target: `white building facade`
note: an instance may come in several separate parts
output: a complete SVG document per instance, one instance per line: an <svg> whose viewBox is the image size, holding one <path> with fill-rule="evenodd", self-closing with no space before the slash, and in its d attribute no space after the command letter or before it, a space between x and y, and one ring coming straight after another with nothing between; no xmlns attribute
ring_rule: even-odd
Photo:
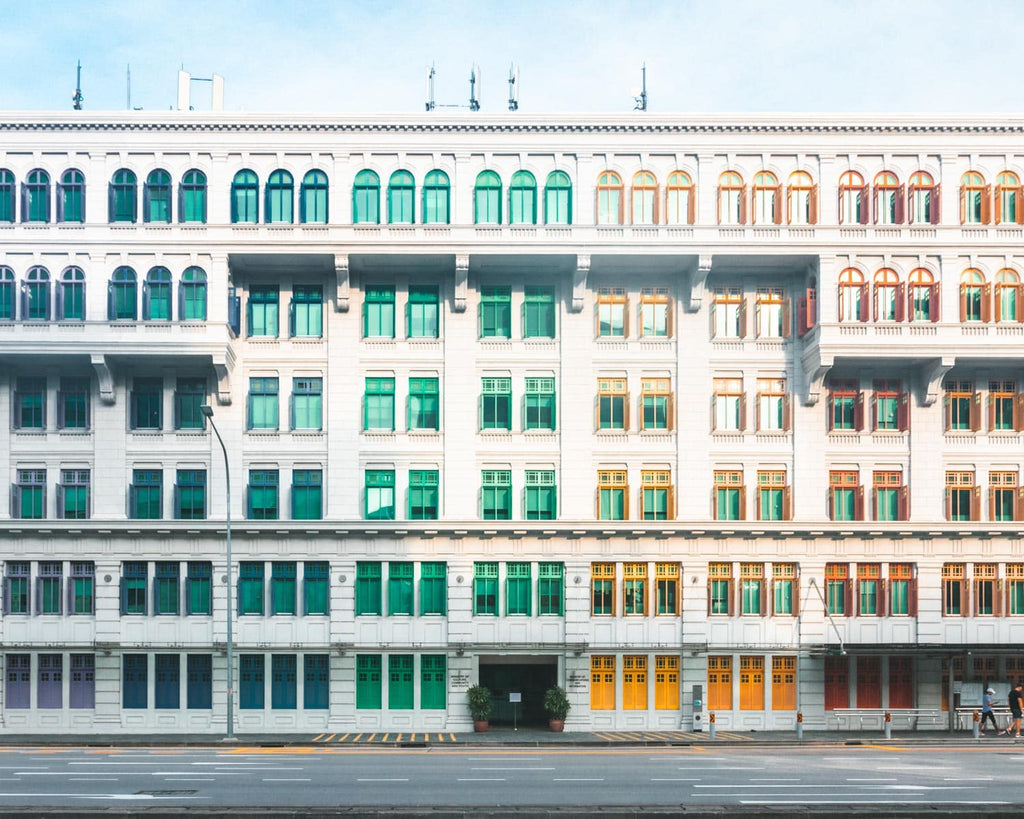
<svg viewBox="0 0 1024 819"><path fill-rule="evenodd" d="M0 127L0 484L11 487L0 512L2 682L0 720L8 732L224 732L227 594L233 598L238 732L455 731L470 728L464 690L479 681L496 693L495 722L513 719L508 694L523 694L517 719L540 720L543 690L559 683L572 699L567 730L696 729L714 712L718 726L741 730L833 726L835 709L950 709L972 703L977 687L1024 677L1024 558L1021 547L1024 394L1023 119L814 117L324 117L80 112L6 115ZM209 404L229 451L234 583L226 588L224 459L200 406Z"/></svg>

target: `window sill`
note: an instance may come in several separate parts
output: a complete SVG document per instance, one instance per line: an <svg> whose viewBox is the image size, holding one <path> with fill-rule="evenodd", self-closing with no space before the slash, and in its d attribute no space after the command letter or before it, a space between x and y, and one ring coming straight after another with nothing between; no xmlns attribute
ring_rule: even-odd
<svg viewBox="0 0 1024 819"><path fill-rule="evenodd" d="M628 438L629 431L623 428L621 429L605 428L603 429L599 429L595 431L598 436L612 438L620 438L624 439Z"/></svg>
<svg viewBox="0 0 1024 819"><path fill-rule="evenodd" d="M664 437L671 437L675 434L675 430L671 429L640 429L639 433L641 437L649 437L653 438Z"/></svg>
<svg viewBox="0 0 1024 819"><path fill-rule="evenodd" d="M244 433L248 436L269 438L271 437L276 438L280 436L280 431L276 429L247 429Z"/></svg>

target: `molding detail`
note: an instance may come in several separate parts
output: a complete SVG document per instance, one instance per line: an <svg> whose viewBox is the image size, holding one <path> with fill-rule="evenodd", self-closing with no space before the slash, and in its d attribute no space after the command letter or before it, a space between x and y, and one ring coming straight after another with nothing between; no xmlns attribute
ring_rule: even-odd
<svg viewBox="0 0 1024 819"><path fill-rule="evenodd" d="M230 405L232 401L231 388L231 373L234 363L234 356L229 353L222 358L214 355L212 363L217 380L217 399L218 405Z"/></svg>
<svg viewBox="0 0 1024 819"><path fill-rule="evenodd" d="M469 255L464 254L455 256L453 313L465 313L467 304L468 290Z"/></svg>
<svg viewBox="0 0 1024 819"><path fill-rule="evenodd" d="M918 397L920 407L931 407L937 400L940 386L945 375L955 365L955 356L944 356L937 359L932 360L925 365L922 374L921 390Z"/></svg>
<svg viewBox="0 0 1024 819"><path fill-rule="evenodd" d="M336 281L335 312L348 312L349 308L349 288L350 282L349 259L348 255L336 254L334 258Z"/></svg>
<svg viewBox="0 0 1024 819"><path fill-rule="evenodd" d="M573 278L572 299L568 310L573 313L579 313L583 311L587 281L591 265L591 259L590 255L577 255L576 260L577 263Z"/></svg>
<svg viewBox="0 0 1024 819"><path fill-rule="evenodd" d="M113 377L110 367L105 355L99 354L93 354L91 357L91 362L97 375L99 386L99 393L102 403L108 405L114 405L116 401L116 396L114 388Z"/></svg>
<svg viewBox="0 0 1024 819"><path fill-rule="evenodd" d="M713 265L713 256L709 254L703 254L698 257L698 264L695 270L690 275L690 287L685 305L686 312L695 313L699 311L706 291L706 281Z"/></svg>
<svg viewBox="0 0 1024 819"><path fill-rule="evenodd" d="M805 406L815 406L819 400L824 380L834 364L833 355L820 356L816 362L804 361L804 390L801 403Z"/></svg>

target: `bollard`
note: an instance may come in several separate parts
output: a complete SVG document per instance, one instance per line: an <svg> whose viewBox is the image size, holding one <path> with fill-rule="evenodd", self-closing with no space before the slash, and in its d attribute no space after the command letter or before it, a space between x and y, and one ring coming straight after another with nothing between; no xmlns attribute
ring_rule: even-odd
<svg viewBox="0 0 1024 819"><path fill-rule="evenodd" d="M802 741L803 737L803 717L802 712L798 711L796 719L797 719L797 739Z"/></svg>
<svg viewBox="0 0 1024 819"><path fill-rule="evenodd" d="M973 711L973 739L979 739L980 716L978 711Z"/></svg>
<svg viewBox="0 0 1024 819"><path fill-rule="evenodd" d="M711 712L709 716L709 740L715 740L716 734L716 717L714 712Z"/></svg>
<svg viewBox="0 0 1024 819"><path fill-rule="evenodd" d="M891 739L891 713L886 710L884 717L884 724L885 736L886 740Z"/></svg>

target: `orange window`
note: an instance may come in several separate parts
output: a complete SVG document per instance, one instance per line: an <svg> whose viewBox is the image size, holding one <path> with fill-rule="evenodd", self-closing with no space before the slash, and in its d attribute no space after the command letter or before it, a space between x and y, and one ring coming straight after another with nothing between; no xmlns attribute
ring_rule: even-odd
<svg viewBox="0 0 1024 819"><path fill-rule="evenodd" d="M840 322L868 322L869 312L868 287L863 273L855 268L845 268L840 274L838 281L839 293L839 308L838 317Z"/></svg>
<svg viewBox="0 0 1024 819"><path fill-rule="evenodd" d="M1008 171L1000 173L997 177L994 195L995 223L1000 224L1021 224L1024 220L1024 201L1022 197L1024 193L1017 174Z"/></svg>
<svg viewBox="0 0 1024 819"><path fill-rule="evenodd" d="M778 656L772 658L772 710L796 710L796 657Z"/></svg>
<svg viewBox="0 0 1024 819"><path fill-rule="evenodd" d="M844 225L859 224L866 224L869 220L869 202L868 187L860 173L853 171L847 171L842 174L839 181L839 222Z"/></svg>
<svg viewBox="0 0 1024 819"><path fill-rule="evenodd" d="M591 660L591 710L615 710L615 655L592 655Z"/></svg>
<svg viewBox="0 0 1024 819"><path fill-rule="evenodd" d="M995 321L1000 322L1019 322L1024 321L1024 300L1021 288L1021 279L1016 270L1005 268L997 272L995 279L995 290L993 304L993 310Z"/></svg>
<svg viewBox="0 0 1024 819"><path fill-rule="evenodd" d="M635 174L632 181L632 191L631 220L633 225L650 225L659 223L659 201L657 180L653 173L646 171L640 171Z"/></svg>
<svg viewBox="0 0 1024 819"><path fill-rule="evenodd" d="M655 710L679 710L679 657L671 655L655 655Z"/></svg>
<svg viewBox="0 0 1024 819"><path fill-rule="evenodd" d="M741 225L746 223L746 188L741 177L738 173L729 171L722 174L719 179L718 196L718 222L722 225Z"/></svg>
<svg viewBox="0 0 1024 819"><path fill-rule="evenodd" d="M788 181L787 196L787 208L788 222L793 225L808 225L817 223L817 190L809 173L798 171L791 174Z"/></svg>
<svg viewBox="0 0 1024 819"><path fill-rule="evenodd" d="M876 175L874 182L874 215L876 223L882 225L891 225L902 224L904 219L903 190L895 174L888 172L882 172Z"/></svg>
<svg viewBox="0 0 1024 819"><path fill-rule="evenodd" d="M782 222L781 188L775 175L770 172L760 172L755 175L752 195L753 213L753 224L778 224Z"/></svg>
<svg viewBox="0 0 1024 819"><path fill-rule="evenodd" d="M596 193L597 197L597 225L621 225L624 221L624 189L621 179L617 173L606 171L599 174Z"/></svg>
<svg viewBox="0 0 1024 819"><path fill-rule="evenodd" d="M732 710L732 656L708 656L708 692L707 707L709 711Z"/></svg>
<svg viewBox="0 0 1024 819"><path fill-rule="evenodd" d="M624 655L623 660L623 710L647 710L647 657L643 655Z"/></svg>
<svg viewBox="0 0 1024 819"><path fill-rule="evenodd" d="M740 710L764 710L764 657L746 656L740 656Z"/></svg>
<svg viewBox="0 0 1024 819"><path fill-rule="evenodd" d="M696 201L694 187L690 176L683 171L676 171L669 174L666 190L666 220L668 224L694 224Z"/></svg>
<svg viewBox="0 0 1024 819"><path fill-rule="evenodd" d="M988 224L991 220L991 190L985 183L984 177L980 173L971 171L964 174L961 179L960 194L960 218L961 224Z"/></svg>

